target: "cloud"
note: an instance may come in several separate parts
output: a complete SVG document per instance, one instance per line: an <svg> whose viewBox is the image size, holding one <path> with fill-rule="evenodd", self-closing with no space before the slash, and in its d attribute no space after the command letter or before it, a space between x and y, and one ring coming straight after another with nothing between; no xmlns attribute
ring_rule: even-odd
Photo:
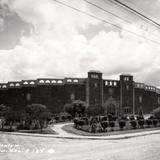
<svg viewBox="0 0 160 160"><path fill-rule="evenodd" d="M0 72L4 74L0 74L0 80L4 82L13 80L30 79L35 79L39 77L67 77L71 76L86 77L86 71L93 69L100 70L104 73L104 77L108 77L117 78L120 73L130 73L136 76L136 81L140 81L152 84L159 85L159 82L149 78L150 76L160 78L156 76L159 72L160 65L159 63L160 55L159 57L160 48L159 46L142 38L131 35L122 29L118 30L113 27L78 13L58 4L51 0L41 0L37 1L29 0L15 0L13 1L5 1L12 12L17 14L23 21L32 25L31 35L29 36L22 35L19 44L13 49L7 51L3 50L0 51ZM95 14L97 13L95 9L81 1L73 1L64 0L63 2L65 2L82 10ZM121 26L147 37L154 38L149 33L136 28L141 24L138 19L135 23L129 24L121 24ZM101 26L89 39L85 34L85 32L89 32L97 26ZM117 21L118 25L121 22ZM156 40L160 40L158 37Z"/></svg>

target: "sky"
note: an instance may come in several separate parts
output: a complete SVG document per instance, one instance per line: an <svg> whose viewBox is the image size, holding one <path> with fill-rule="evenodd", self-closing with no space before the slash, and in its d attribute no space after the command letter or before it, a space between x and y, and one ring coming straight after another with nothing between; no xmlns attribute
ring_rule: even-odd
<svg viewBox="0 0 160 160"><path fill-rule="evenodd" d="M107 79L119 79L119 75L123 73L128 73L133 75L135 81L141 82L152 85L160 86L160 28L157 27L120 6L116 5L112 0L86 0L89 2L93 3L110 12L114 13L114 16L90 4L83 0L59 0L59 1L104 20L119 26L118 28L89 16L85 15L52 0L0 0L0 82L17 81L24 79L51 78L78 77L87 77L87 72L90 70L99 70L103 73L103 77ZM120 0L124 3L154 20L160 24L160 0ZM125 31L126 29L137 34L145 37L144 39ZM154 43L147 39L151 39L159 43Z"/></svg>

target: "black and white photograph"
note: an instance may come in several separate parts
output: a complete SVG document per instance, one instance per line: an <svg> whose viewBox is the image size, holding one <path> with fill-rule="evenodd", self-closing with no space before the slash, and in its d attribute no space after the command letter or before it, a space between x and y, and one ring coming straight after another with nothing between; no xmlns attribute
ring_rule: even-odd
<svg viewBox="0 0 160 160"><path fill-rule="evenodd" d="M0 160L160 160L160 0L0 0Z"/></svg>

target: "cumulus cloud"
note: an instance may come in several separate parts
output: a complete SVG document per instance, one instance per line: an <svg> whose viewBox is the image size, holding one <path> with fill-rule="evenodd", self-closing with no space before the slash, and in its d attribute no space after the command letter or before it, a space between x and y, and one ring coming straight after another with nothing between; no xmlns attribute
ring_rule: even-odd
<svg viewBox="0 0 160 160"><path fill-rule="evenodd" d="M157 76L160 70L159 57L160 46L153 43L126 32L122 29L118 30L111 26L83 15L66 7L60 5L51 0L41 0L37 1L29 0L19 0L9 1L10 0L4 2L9 6L11 11L19 16L23 21L32 25L32 30L31 35L27 37L22 35L20 43L14 49L6 51L1 49L0 54L0 73L1 71L0 80L5 81L27 79L35 79L39 77L69 77L71 76L86 77L86 72L91 69L101 70L104 74L104 77L113 78L117 78L120 73L129 73L135 75L137 81L147 82L151 84L159 85L158 78ZM102 13L97 14L96 9L87 4L83 1L79 0L78 1L64 0L63 2L95 15L101 16L104 18L113 19L113 17L106 17L106 14ZM114 18L114 23L121 24L121 26L133 31L141 35L160 40L160 39L151 35L147 32L136 27L141 25L146 26L138 20L130 24L122 24ZM97 26L101 26L91 38L88 38L84 32L88 32ZM157 77L157 81L154 78L150 79L150 75ZM155 28L154 32L158 32Z"/></svg>

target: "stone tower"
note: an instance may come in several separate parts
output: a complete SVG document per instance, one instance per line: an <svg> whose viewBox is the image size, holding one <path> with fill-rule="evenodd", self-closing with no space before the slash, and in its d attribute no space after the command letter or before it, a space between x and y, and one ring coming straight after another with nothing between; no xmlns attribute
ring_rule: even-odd
<svg viewBox="0 0 160 160"><path fill-rule="evenodd" d="M94 70L88 72L88 77L86 81L86 101L88 106L99 105L103 105L103 86L102 73L98 71L92 71Z"/></svg>
<svg viewBox="0 0 160 160"><path fill-rule="evenodd" d="M120 75L120 113L123 114L134 114L134 86L133 77L132 75L124 74L122 75Z"/></svg>

